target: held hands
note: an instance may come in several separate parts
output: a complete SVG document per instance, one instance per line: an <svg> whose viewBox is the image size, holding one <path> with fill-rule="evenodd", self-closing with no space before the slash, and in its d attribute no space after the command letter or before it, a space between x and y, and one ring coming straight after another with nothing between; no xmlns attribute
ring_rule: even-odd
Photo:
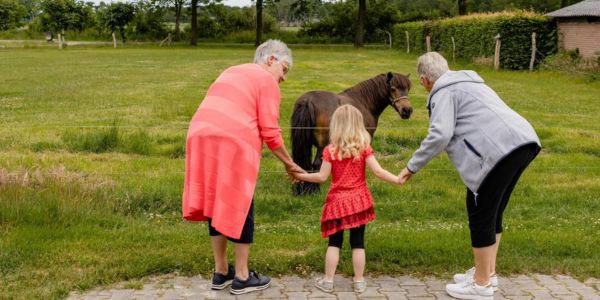
<svg viewBox="0 0 600 300"><path fill-rule="evenodd" d="M291 181L294 183L300 182L299 181L299 180L295 175L295 174L302 173L307 173L307 172L296 164L294 163L290 164L286 164L286 172L289 179Z"/></svg>
<svg viewBox="0 0 600 300"><path fill-rule="evenodd" d="M400 173L398 176L398 184L402 185L406 183L412 176L415 173L413 173L406 168L404 168Z"/></svg>

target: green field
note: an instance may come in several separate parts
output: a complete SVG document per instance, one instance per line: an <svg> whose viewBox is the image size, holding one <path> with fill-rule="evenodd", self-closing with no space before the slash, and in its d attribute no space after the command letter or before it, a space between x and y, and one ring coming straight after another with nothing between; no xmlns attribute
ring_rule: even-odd
<svg viewBox="0 0 600 300"><path fill-rule="evenodd" d="M211 274L212 258L206 225L181 221L180 200L183 178L186 127L211 82L228 66L252 60L252 46L204 46L196 48L178 47L169 48L143 47L132 48L70 47L63 51L52 48L30 49L0 49L0 255L0 298L64 298L70 291L162 273ZM531 121L542 141L544 149L522 178L505 213L505 232L498 260L498 271L502 275L534 272L572 275L580 279L600 276L600 124L600 82L588 78L551 72L501 72L462 63L451 68L475 68L510 106ZM472 261L464 199L465 189L445 154L435 159L403 188L386 184L369 175L369 183L375 200L377 220L366 228L367 273L405 274L446 276L471 266ZM255 199L257 228L250 266L269 275L322 273L326 240L320 237L320 212L326 189L319 196L293 197L281 164L265 149ZM415 73L416 56L408 56L396 51L335 46L293 48L295 65L282 85L281 123L289 147L289 122L294 100L305 91L316 89L338 91L383 72ZM426 92L416 82L410 96L415 110L410 120L401 120L391 108L384 112L373 143L381 165L397 174L427 133ZM339 271L351 275L350 250L344 249Z"/></svg>

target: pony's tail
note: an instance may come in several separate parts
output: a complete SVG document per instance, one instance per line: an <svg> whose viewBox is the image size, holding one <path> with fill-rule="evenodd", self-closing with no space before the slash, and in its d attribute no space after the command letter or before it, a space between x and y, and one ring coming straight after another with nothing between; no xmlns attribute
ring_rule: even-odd
<svg viewBox="0 0 600 300"><path fill-rule="evenodd" d="M306 97L301 97L295 104L291 119L291 128L292 157L294 162L305 170L310 171L312 168L312 149L314 142L313 132L316 121L314 106ZM311 194L319 191L319 185L317 184L305 182L294 184L293 191L295 195L300 195Z"/></svg>

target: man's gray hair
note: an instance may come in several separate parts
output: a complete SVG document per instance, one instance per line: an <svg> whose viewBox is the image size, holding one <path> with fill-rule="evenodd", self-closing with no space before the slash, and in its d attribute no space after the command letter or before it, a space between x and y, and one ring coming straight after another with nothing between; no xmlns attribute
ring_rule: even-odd
<svg viewBox="0 0 600 300"><path fill-rule="evenodd" d="M417 64L417 71L420 76L426 77L429 81L434 82L438 79L445 73L449 70L448 64L446 60L443 56L436 52L429 52L419 57Z"/></svg>
<svg viewBox="0 0 600 300"><path fill-rule="evenodd" d="M266 64L270 56L274 56L280 61L285 61L290 65L287 67L291 68L293 65L292 55L291 51L285 43L279 40L270 39L260 45L256 50L254 59L254 63L261 64Z"/></svg>

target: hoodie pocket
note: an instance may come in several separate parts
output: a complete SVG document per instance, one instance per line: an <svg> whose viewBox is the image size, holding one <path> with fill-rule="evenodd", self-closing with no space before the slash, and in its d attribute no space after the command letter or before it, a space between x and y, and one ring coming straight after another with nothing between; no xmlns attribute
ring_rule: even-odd
<svg viewBox="0 0 600 300"><path fill-rule="evenodd" d="M483 158L479 151L466 139L463 140L467 148L470 152L474 154L479 158L480 162L480 167L483 168Z"/></svg>

